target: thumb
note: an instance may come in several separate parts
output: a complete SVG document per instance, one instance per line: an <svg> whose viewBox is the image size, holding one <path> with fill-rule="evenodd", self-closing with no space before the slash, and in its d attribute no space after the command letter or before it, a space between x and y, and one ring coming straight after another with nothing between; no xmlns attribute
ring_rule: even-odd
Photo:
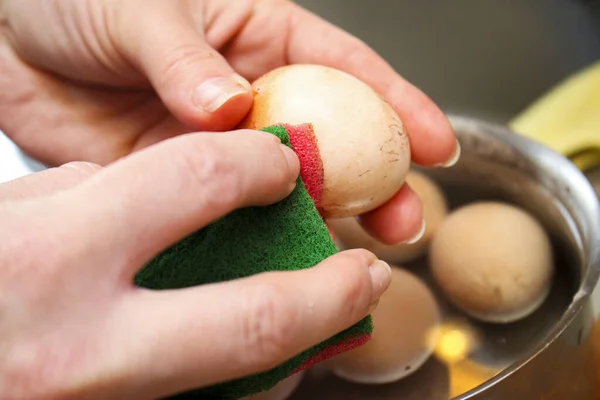
<svg viewBox="0 0 600 400"><path fill-rule="evenodd" d="M120 343L113 348L120 349L114 359L117 370L136 372L126 380L139 397L156 398L195 388L199 388L269 370L354 324L370 313L389 286L392 278L390 267L365 250L350 250L328 258L312 268L297 271L269 272L231 281L166 291L132 290L111 322L112 327L127 327L126 334L114 332ZM134 337L136 345L122 342L124 337ZM123 387L123 398L131 398L124 394L129 388Z"/></svg>
<svg viewBox="0 0 600 400"><path fill-rule="evenodd" d="M166 106L176 118L193 129L215 131L229 130L236 126L248 112L253 100L251 84L236 73L221 54L210 46L204 39L204 26L197 26L197 19L183 6L175 7L169 2L152 2L144 9L144 18L120 18L117 23L121 25L116 31L120 36L116 41L124 54L148 79ZM125 16L131 13L120 13Z"/></svg>

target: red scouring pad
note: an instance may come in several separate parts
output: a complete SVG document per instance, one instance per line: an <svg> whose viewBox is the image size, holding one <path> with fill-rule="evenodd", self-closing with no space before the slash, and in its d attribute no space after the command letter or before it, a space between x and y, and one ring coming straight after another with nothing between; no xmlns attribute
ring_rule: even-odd
<svg viewBox="0 0 600 400"><path fill-rule="evenodd" d="M283 127L287 130L291 147L297 155L300 163L300 175L306 190L317 208L319 210L324 181L324 175L323 164L320 155L315 134L310 124L296 125L295 126L284 124Z"/></svg>
<svg viewBox="0 0 600 400"><path fill-rule="evenodd" d="M292 126L282 124L262 129L275 135L286 145L292 148L299 157L301 168L296 188L287 198L275 204L264 207L250 207L237 210L182 240L160 254L139 272L135 279L137 285L152 289L173 289L231 280L267 271L296 270L312 267L338 252L329 230L318 209L324 185L323 166L314 132L310 124ZM336 355L362 345L370 339L373 327L369 316L356 324L319 344L300 353L273 369L209 387L201 388L176 395L170 398L199 399L237 399L270 389L289 376ZM210 332L215 341L219 340L220 332Z"/></svg>

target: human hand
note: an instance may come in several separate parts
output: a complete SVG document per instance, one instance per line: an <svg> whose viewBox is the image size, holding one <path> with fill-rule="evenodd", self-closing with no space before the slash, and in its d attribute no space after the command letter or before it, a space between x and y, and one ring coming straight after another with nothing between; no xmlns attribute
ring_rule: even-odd
<svg viewBox="0 0 600 400"><path fill-rule="evenodd" d="M204 133L184 135L137 152L105 168L93 164L71 163L0 185L0 395L1 399L152 399L245 376L271 368L356 323L369 314L391 279L388 267L365 250L344 252L329 258L313 268L295 272L265 273L238 280L177 290L154 291L136 287L132 278L148 261L165 248L236 208L274 203L290 194L299 172L298 158L273 135L248 130L218 135Z"/></svg>
<svg viewBox="0 0 600 400"><path fill-rule="evenodd" d="M287 0L110 0L94 1L0 0L0 18L3 36L0 45L0 128L26 152L45 163L52 165L81 160L104 164L161 140L194 130L221 131L235 127L252 106L252 95L248 82L279 66L298 63L322 64L345 71L368 83L390 103L404 122L409 135L413 161L424 166L440 165L454 161L459 150L448 121L430 99L400 76L381 58L363 42ZM404 241L418 234L422 226L421 204L415 193L406 185L391 201L377 210L361 217L362 223L372 234L388 244Z"/></svg>

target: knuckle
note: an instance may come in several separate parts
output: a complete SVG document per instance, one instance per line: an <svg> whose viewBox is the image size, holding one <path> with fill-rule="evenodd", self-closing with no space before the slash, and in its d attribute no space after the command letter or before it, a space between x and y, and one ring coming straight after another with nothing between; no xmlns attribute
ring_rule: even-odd
<svg viewBox="0 0 600 400"><path fill-rule="evenodd" d="M203 199L207 202L206 206L217 205L221 207L234 207L243 202L245 195L244 184L238 164L229 157L225 147L217 144L210 140L192 140L182 142L178 157L178 167L181 171L178 176L182 177L183 192L192 193L202 193Z"/></svg>
<svg viewBox="0 0 600 400"><path fill-rule="evenodd" d="M60 168L67 169L71 169L76 171L84 177L88 177L103 169L100 165L88 162L74 161L75 162L70 162L62 165Z"/></svg>
<svg viewBox="0 0 600 400"><path fill-rule="evenodd" d="M0 267L3 272L3 278L8 284L7 288L15 289L23 291L29 295L32 301L38 298L43 297L60 277L63 263L66 255L56 251L58 247L57 239L47 231L47 227L5 213L4 217L6 232L13 230L21 232L17 235L7 235L3 240L0 252ZM0 308L3 302L3 294L7 295L6 291L0 294Z"/></svg>
<svg viewBox="0 0 600 400"><path fill-rule="evenodd" d="M0 379L0 388L3 394L9 398L20 398L24 399L35 398L32 388L41 389L48 395L54 392L51 384L39 374L39 367L43 364L37 363L33 364L23 362L23 359L39 359L37 349L33 349L28 343L22 343L25 342L21 340L15 343L14 340L7 349L4 349L3 359L0 368L3 378L10 381L10 385L3 385L2 379Z"/></svg>
<svg viewBox="0 0 600 400"><path fill-rule="evenodd" d="M291 6L297 5L291 0L255 0L257 6L267 7L270 10L277 10L279 16L280 12L291 8Z"/></svg>
<svg viewBox="0 0 600 400"><path fill-rule="evenodd" d="M287 296L282 288L272 285L261 284L250 286L244 290L241 300L243 304L242 325L242 342L244 347L242 350L245 355L245 361L251 365L266 368L274 366L285 359L288 354L288 344L294 331L294 314L286 301Z"/></svg>
<svg viewBox="0 0 600 400"><path fill-rule="evenodd" d="M7 399L58 399L70 397L74 391L73 382L80 379L77 369L66 366L65 357L58 356L47 343L40 343L39 338L19 338L15 341L12 341L11 346L4 353L0 368L4 382L11 382L3 387L3 379L0 379L0 390Z"/></svg>
<svg viewBox="0 0 600 400"><path fill-rule="evenodd" d="M171 49L164 55L162 65L159 76L165 81L175 78L184 71L199 65L205 65L212 62L221 60L221 56L219 52L209 46L193 44L188 44L175 47Z"/></svg>

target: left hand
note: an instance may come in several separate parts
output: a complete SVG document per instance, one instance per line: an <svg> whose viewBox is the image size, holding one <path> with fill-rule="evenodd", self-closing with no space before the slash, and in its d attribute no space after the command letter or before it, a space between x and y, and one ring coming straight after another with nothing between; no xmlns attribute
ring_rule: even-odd
<svg viewBox="0 0 600 400"><path fill-rule="evenodd" d="M287 0L106 0L95 1L65 0L0 0L0 128L28 154L49 165L56 165L72 161L86 161L105 165L139 149L173 136L193 131L223 131L235 127L252 105L252 96L248 82L277 67L295 63L311 63L329 66L348 72L372 86L393 106L403 121L409 134L413 161L424 166L443 165L454 159L459 150L449 123L444 115L427 96L396 73L388 64L363 42ZM361 222L374 235L389 244L405 241L419 232L422 220L421 205L415 193L406 185L389 203L363 217Z"/></svg>
<svg viewBox="0 0 600 400"><path fill-rule="evenodd" d="M391 282L391 269L366 250L344 251L327 258L311 268L294 271L271 271L244 278L178 289L154 290L134 285L134 277L158 252L238 208L269 205L284 198L294 189L300 167L296 154L272 135L262 132L238 130L217 135L198 132L166 140L123 158L105 168L89 163L70 163L58 168L52 168L0 185L0 400L100 399L156 399L269 370L361 320L373 310ZM168 164L155 162L169 158Z"/></svg>

